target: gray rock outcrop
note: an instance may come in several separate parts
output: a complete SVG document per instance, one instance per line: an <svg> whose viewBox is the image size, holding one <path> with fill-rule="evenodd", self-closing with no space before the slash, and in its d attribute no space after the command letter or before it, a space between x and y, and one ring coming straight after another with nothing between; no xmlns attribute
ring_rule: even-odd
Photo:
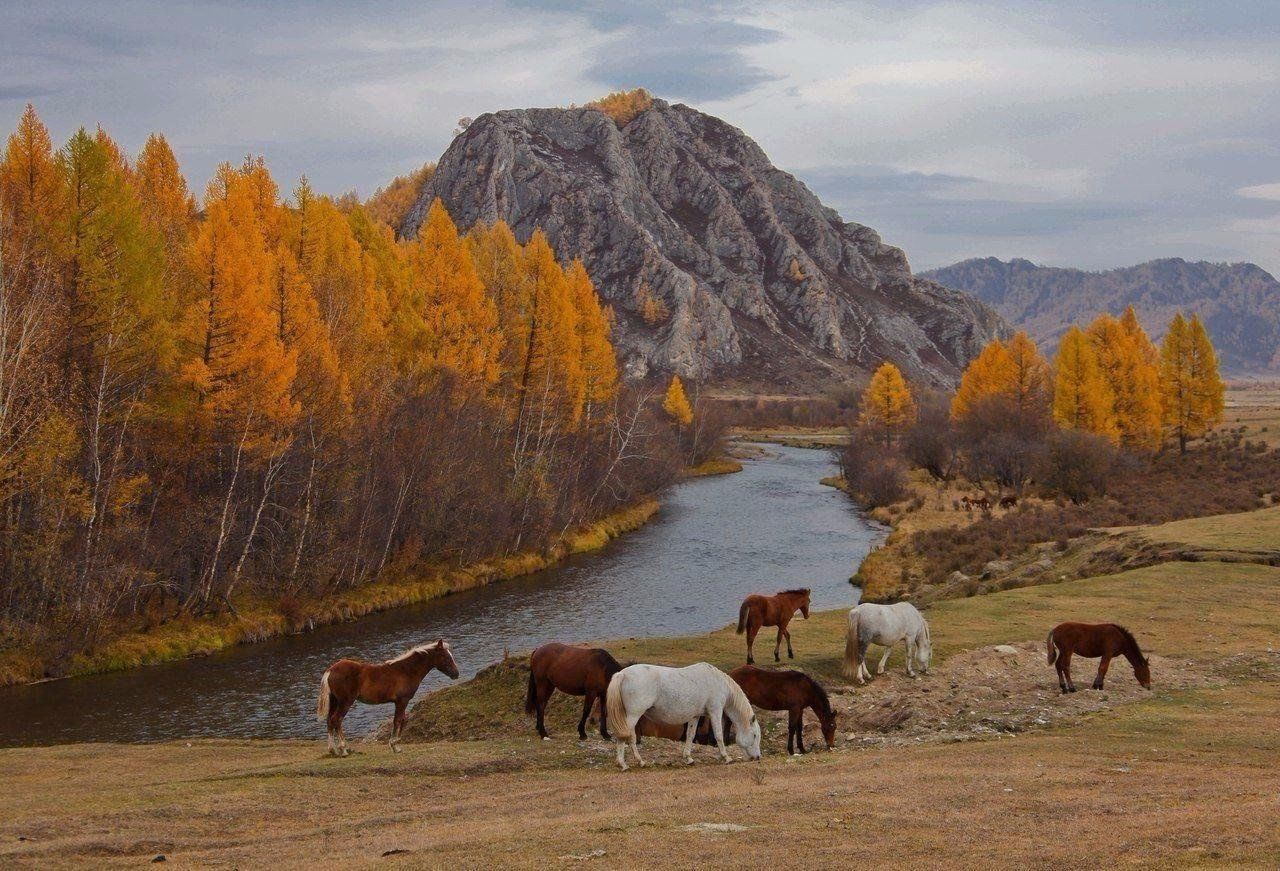
<svg viewBox="0 0 1280 871"><path fill-rule="evenodd" d="M774 167L757 144L735 127L691 108L656 100L620 130L610 117L593 108L510 110L479 116L451 143L400 229L405 236L415 232L434 198L440 198L461 228L504 219L522 241L541 227L562 259L582 257L600 293L617 317L616 343L628 374L636 378L658 370L799 389L871 371L885 359L897 363L911 380L949 386L980 347L1007 327L993 310L968 295L913 276L903 251L884 243L872 229L844 221L794 177ZM641 306L646 295L662 304L645 320Z"/></svg>

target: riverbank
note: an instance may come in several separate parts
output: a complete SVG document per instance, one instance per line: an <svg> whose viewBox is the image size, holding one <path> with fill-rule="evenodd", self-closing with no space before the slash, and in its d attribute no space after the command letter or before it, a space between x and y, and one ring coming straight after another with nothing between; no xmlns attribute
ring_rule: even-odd
<svg viewBox="0 0 1280 871"><path fill-rule="evenodd" d="M328 596L293 600L286 604L247 594L234 599L235 613L198 617L179 615L150 628L127 630L94 650L75 656L64 671L67 677L123 670L217 652L233 646L306 631L321 626L358 619L372 613L420 603L484 585L519 577L550 568L573 555L600 549L610 541L647 523L661 508L657 499L647 499L566 533L548 548L498 557L465 566L428 566ZM0 686L30 682L43 676L48 664L35 650L0 651Z"/></svg>
<svg viewBox="0 0 1280 871"><path fill-rule="evenodd" d="M844 610L829 610L792 623L797 666L824 680L841 715L836 749L793 759L782 753L786 729L776 716L763 713L766 755L759 764L720 765L708 748L695 748L695 767L681 765L677 745L649 739L642 749L652 766L617 772L610 747L594 736L583 745L572 732L580 702L557 693L552 702L552 741L539 741L522 710L524 673L512 663L420 700L410 722L415 737L395 756L383 744L359 743L349 759L327 758L319 735L314 741L196 741L143 746L88 745L0 750L0 773L11 787L0 796L0 854L6 864L101 866L134 865L163 854L170 863L311 866L317 857L364 866L544 867L597 859L607 868L830 864L831 855L876 855L900 866L1075 867L1122 863L1161 866L1273 866L1280 858L1280 833L1274 825L1274 760L1280 751L1280 733L1256 726L1280 716L1280 569L1256 565L1173 562L1102 577L935 603L930 609L935 666L917 682L902 675L900 652L868 687L850 687L839 674ZM1043 656L1044 628L1062 619L1114 620L1130 626L1153 662L1154 692L1140 690L1123 660L1113 664L1105 691L1061 696ZM741 663L743 640L728 627L708 635L608 643L617 657L680 664L704 659L724 668ZM1086 687L1095 662L1077 661L1076 681ZM807 744L821 744L810 721Z"/></svg>

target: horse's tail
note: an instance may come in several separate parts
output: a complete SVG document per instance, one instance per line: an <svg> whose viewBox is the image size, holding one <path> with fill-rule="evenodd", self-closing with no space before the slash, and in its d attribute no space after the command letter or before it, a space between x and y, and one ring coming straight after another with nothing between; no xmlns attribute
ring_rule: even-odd
<svg viewBox="0 0 1280 871"><path fill-rule="evenodd" d="M319 697L317 702L316 713L317 719L322 722L326 721L329 713L331 693L329 683L330 671L326 670L321 678Z"/></svg>
<svg viewBox="0 0 1280 871"><path fill-rule="evenodd" d="M529 676L527 691L524 709L526 714L534 714L537 708L536 701L537 690L535 677L531 668Z"/></svg>
<svg viewBox="0 0 1280 871"><path fill-rule="evenodd" d="M745 630L750 607L749 601L744 600L740 607L739 616L736 632L738 634L743 634Z"/></svg>
<svg viewBox="0 0 1280 871"><path fill-rule="evenodd" d="M859 625L859 616L856 608L850 611L849 616L844 658L842 668L844 674L851 677L856 674L856 664L860 657Z"/></svg>
<svg viewBox="0 0 1280 871"><path fill-rule="evenodd" d="M1059 654L1054 638L1054 630L1049 631L1046 641L1047 664L1052 665L1056 662Z"/></svg>
<svg viewBox="0 0 1280 871"><path fill-rule="evenodd" d="M622 692L623 673L619 672L610 680L606 694L606 708L609 727L617 741L625 741L633 737L632 731L627 721L627 714Z"/></svg>

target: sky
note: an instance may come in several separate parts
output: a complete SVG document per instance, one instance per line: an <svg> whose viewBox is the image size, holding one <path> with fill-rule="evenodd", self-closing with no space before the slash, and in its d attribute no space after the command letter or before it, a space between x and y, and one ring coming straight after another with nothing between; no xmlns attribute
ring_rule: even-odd
<svg viewBox="0 0 1280 871"><path fill-rule="evenodd" d="M0 4L0 130L12 130L25 102L32 102L60 142L80 126L100 125L133 152L153 130L166 133L196 191L219 162L261 153L285 190L304 172L318 190L368 194L391 178L440 157L461 117L507 108L581 104L612 90L642 86L669 101L687 103L740 127L759 142L777 166L795 174L847 220L869 225L906 252L917 271L976 256L1021 257L1052 265L1109 268L1161 257L1254 262L1280 275L1280 2L1139 0L964 2L893 0L858 2L563 2L556 0L348 3L331 0L45 2Z"/></svg>

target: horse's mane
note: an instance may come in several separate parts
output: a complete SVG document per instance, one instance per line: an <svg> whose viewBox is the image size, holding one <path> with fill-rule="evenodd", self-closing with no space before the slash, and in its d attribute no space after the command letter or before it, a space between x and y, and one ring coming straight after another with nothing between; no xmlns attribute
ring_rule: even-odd
<svg viewBox="0 0 1280 871"><path fill-rule="evenodd" d="M1118 624L1112 624L1132 646L1137 657L1140 661L1145 663L1147 661L1136 639L1130 631L1125 627Z"/></svg>
<svg viewBox="0 0 1280 871"><path fill-rule="evenodd" d="M810 588L794 588L781 591L780 595L804 595L812 593Z"/></svg>
<svg viewBox="0 0 1280 871"><path fill-rule="evenodd" d="M750 701L745 692L738 683L726 674L721 673L731 690L731 696L735 706L739 709L739 713L745 716L750 720L754 720L755 713Z"/></svg>
<svg viewBox="0 0 1280 871"><path fill-rule="evenodd" d="M436 648L438 643L440 649L451 654L451 648L448 642L442 641L436 643L429 643L416 646L393 658L385 661L388 665L404 661L417 654L422 653L426 653Z"/></svg>
<svg viewBox="0 0 1280 871"><path fill-rule="evenodd" d="M815 693L825 714L831 714L833 710L827 693L824 687L810 676L805 676Z"/></svg>

